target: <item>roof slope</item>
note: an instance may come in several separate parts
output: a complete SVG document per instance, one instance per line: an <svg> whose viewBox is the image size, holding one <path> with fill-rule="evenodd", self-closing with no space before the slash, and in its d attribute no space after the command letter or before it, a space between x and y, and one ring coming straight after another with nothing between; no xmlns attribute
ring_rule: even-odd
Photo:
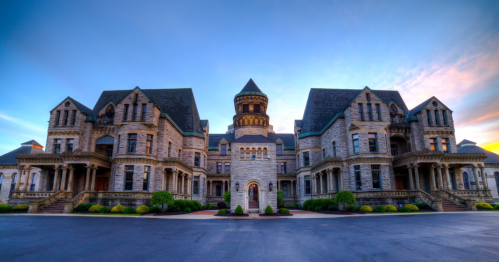
<svg viewBox="0 0 499 262"><path fill-rule="evenodd" d="M231 134L209 134L209 140L208 147L211 148L218 148L218 143L224 138L230 143L232 143L235 139L235 134L233 133L229 133Z"/></svg>
<svg viewBox="0 0 499 262"><path fill-rule="evenodd" d="M25 146L35 145L40 147L44 147L36 141L35 140L31 140L26 142L25 142L20 145Z"/></svg>
<svg viewBox="0 0 499 262"><path fill-rule="evenodd" d="M295 143L294 134L275 134L269 133L268 136L269 139L275 142L276 141L279 139L280 139L284 142L284 146L287 147L295 147Z"/></svg>
<svg viewBox="0 0 499 262"><path fill-rule="evenodd" d="M178 89L140 89L152 102L160 108L162 112L167 114L183 132L193 132L203 134L202 126L196 104L193 93L191 88L180 88ZM94 108L95 114L110 102L116 105L133 90L117 90L115 91L103 91Z"/></svg>
<svg viewBox="0 0 499 262"><path fill-rule="evenodd" d="M250 79L240 92L240 93L245 92L258 92L263 93L252 79L250 77Z"/></svg>
<svg viewBox="0 0 499 262"><path fill-rule="evenodd" d="M486 150L482 148L477 146L468 145L466 146L462 146L458 148L458 152L461 153L485 153L487 156L486 160L483 162L488 163L499 163L499 155L496 154L492 152Z"/></svg>
<svg viewBox="0 0 499 262"><path fill-rule="evenodd" d="M266 137L262 135L245 135L235 140L234 143L275 143L275 141L273 141Z"/></svg>
<svg viewBox="0 0 499 262"><path fill-rule="evenodd" d="M31 153L31 151L32 147L28 146L22 146L1 156L0 157L0 165L17 165L17 161L16 158L18 154L27 154Z"/></svg>

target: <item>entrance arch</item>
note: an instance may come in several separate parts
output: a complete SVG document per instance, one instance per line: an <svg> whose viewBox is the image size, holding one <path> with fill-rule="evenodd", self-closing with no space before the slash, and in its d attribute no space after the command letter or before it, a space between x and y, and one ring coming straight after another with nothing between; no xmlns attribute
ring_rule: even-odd
<svg viewBox="0 0 499 262"><path fill-rule="evenodd" d="M249 206L250 194L252 199L254 199L255 195L256 194L257 194L259 207L259 213L263 213L264 207L264 194L263 185L260 180L256 179L249 179L245 184L243 188L244 192L244 205L243 209L245 213L249 213ZM250 186L254 185L258 188L256 192L255 190L253 194L250 193Z"/></svg>

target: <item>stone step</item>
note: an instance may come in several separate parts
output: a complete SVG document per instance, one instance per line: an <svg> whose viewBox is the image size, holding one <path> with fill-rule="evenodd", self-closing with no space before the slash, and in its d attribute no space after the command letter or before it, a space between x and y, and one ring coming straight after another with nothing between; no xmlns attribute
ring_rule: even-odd
<svg viewBox="0 0 499 262"><path fill-rule="evenodd" d="M249 208L249 213L259 213L259 209L257 208Z"/></svg>

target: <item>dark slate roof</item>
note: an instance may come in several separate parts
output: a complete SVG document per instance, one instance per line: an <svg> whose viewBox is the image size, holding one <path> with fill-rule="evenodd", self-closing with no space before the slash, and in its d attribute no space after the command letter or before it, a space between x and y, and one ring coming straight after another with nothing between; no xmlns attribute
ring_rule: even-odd
<svg viewBox="0 0 499 262"><path fill-rule="evenodd" d="M240 93L245 92L258 92L263 93L251 78L250 79L240 92Z"/></svg>
<svg viewBox="0 0 499 262"><path fill-rule="evenodd" d="M28 141L24 143L20 144L23 146L27 146L34 145L42 147L44 147L36 141L35 140L31 140L29 141Z"/></svg>
<svg viewBox="0 0 499 262"><path fill-rule="evenodd" d="M97 140L95 144L108 145L113 145L114 143L114 138L110 136L105 136L107 137L103 137Z"/></svg>
<svg viewBox="0 0 499 262"><path fill-rule="evenodd" d="M456 145L459 146L466 144L471 144L476 145L476 142L471 141L466 139L464 139L459 143Z"/></svg>
<svg viewBox="0 0 499 262"><path fill-rule="evenodd" d="M408 113L407 118L414 116L424 108L425 108L428 103L434 98L432 97L430 98L409 111L409 115Z"/></svg>
<svg viewBox="0 0 499 262"><path fill-rule="evenodd" d="M161 109L162 113L166 113L183 132L193 132L202 134L203 133L197 108L193 93L191 88L180 88L178 89L140 89L151 101ZM129 94L132 90L117 90L113 91L103 91L99 99L94 108L94 112L97 114L104 106L110 102L112 102L116 105Z"/></svg>
<svg viewBox="0 0 499 262"><path fill-rule="evenodd" d="M273 141L270 139L262 135L245 135L235 140L233 143L275 143L275 141Z"/></svg>
<svg viewBox="0 0 499 262"><path fill-rule="evenodd" d="M295 123L296 127L300 127L301 129L303 122L302 120L295 120Z"/></svg>
<svg viewBox="0 0 499 262"><path fill-rule="evenodd" d="M339 113L343 113L344 109L353 102L364 89L324 89L312 88L310 91L301 124L302 131L300 132L303 134L311 132L319 132ZM386 103L393 101L404 110L407 112L407 108L403 100L398 91L384 90L370 90Z"/></svg>
<svg viewBox="0 0 499 262"><path fill-rule="evenodd" d="M0 157L0 165L17 165L17 161L16 158L18 154L27 154L31 153L32 147L30 146L22 146L1 156Z"/></svg>
<svg viewBox="0 0 499 262"><path fill-rule="evenodd" d="M51 112L54 110L65 101L68 99L83 113L89 116L94 117L94 115L93 111L81 103L72 98L68 96L67 98L66 98L53 109L49 112L53 113Z"/></svg>
<svg viewBox="0 0 499 262"><path fill-rule="evenodd" d="M487 155L487 159L483 162L488 163L492 162L495 163L499 163L499 155L496 154L492 152L486 150L480 147L476 146L466 145L468 146L462 146L458 148L458 152L461 153L484 153Z"/></svg>
<svg viewBox="0 0 499 262"><path fill-rule="evenodd" d="M209 148L211 148L218 147L218 143L224 138L230 143L232 143L235 139L235 134L233 133L229 134L209 134Z"/></svg>
<svg viewBox="0 0 499 262"><path fill-rule="evenodd" d="M284 146L287 147L295 147L295 143L294 134L275 134L269 133L268 136L269 139L275 142L276 141L280 138L284 143Z"/></svg>
<svg viewBox="0 0 499 262"><path fill-rule="evenodd" d="M200 120L200 124L202 128L205 128L208 124L208 120Z"/></svg>

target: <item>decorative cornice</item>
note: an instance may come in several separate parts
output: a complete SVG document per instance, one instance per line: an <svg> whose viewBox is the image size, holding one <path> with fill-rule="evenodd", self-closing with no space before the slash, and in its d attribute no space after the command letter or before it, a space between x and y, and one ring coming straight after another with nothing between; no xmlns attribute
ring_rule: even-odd
<svg viewBox="0 0 499 262"><path fill-rule="evenodd" d="M377 157L371 158L356 158L347 160L348 164L365 163L392 163L392 158L385 158Z"/></svg>
<svg viewBox="0 0 499 262"><path fill-rule="evenodd" d="M311 168L311 172L314 173L325 169L329 167L342 167L343 165L343 161L341 157L329 157L312 166Z"/></svg>
<svg viewBox="0 0 499 262"><path fill-rule="evenodd" d="M231 177L231 174L206 174L206 175L208 178L213 177Z"/></svg>
<svg viewBox="0 0 499 262"><path fill-rule="evenodd" d="M454 130L424 130L424 135L454 135Z"/></svg>
<svg viewBox="0 0 499 262"><path fill-rule="evenodd" d="M180 160L176 158L171 157L169 158L164 158L162 162L164 167L182 167L192 172L193 172L193 170L187 163Z"/></svg>

